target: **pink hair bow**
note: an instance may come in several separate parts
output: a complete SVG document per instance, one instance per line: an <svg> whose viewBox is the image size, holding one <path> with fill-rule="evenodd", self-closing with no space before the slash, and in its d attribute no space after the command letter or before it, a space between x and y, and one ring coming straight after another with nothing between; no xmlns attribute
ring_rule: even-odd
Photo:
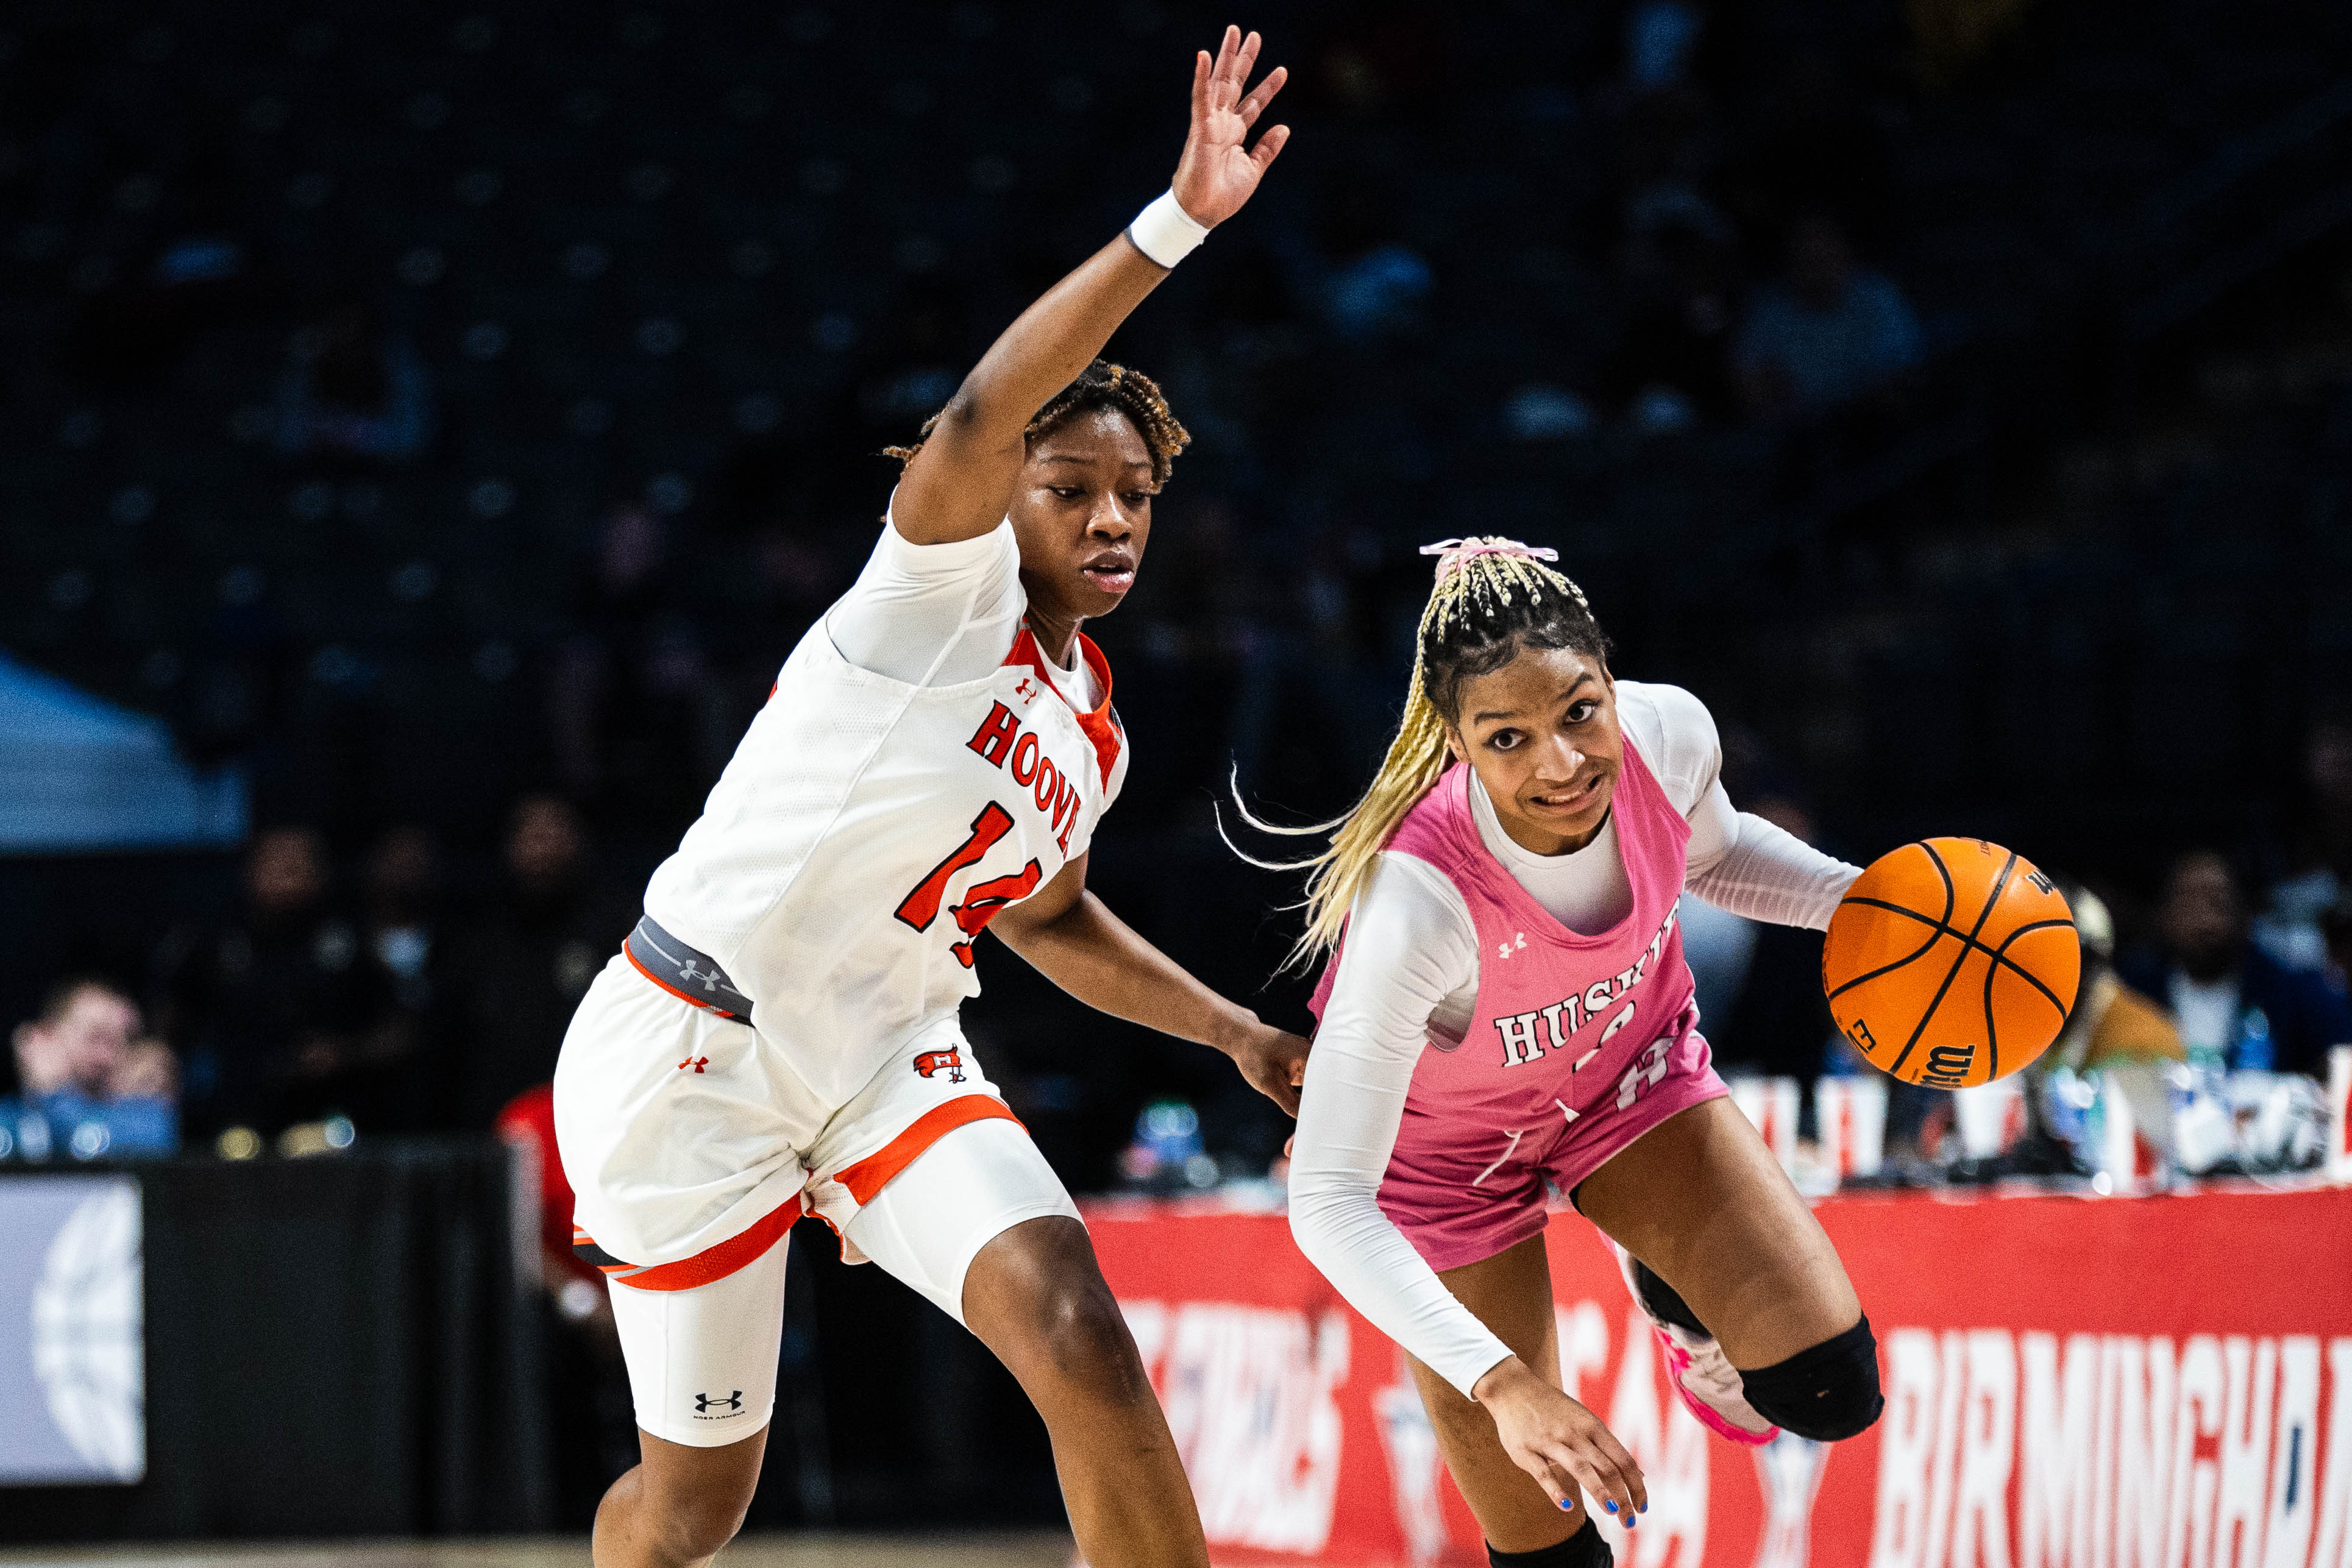
<svg viewBox="0 0 2352 1568"><path fill-rule="evenodd" d="M1497 536L1444 539L1421 548L1422 555L1439 557L1435 576L1440 582L1477 557L1497 555L1551 562L1558 560L1558 550L1546 547L1531 547L1521 542Z"/></svg>

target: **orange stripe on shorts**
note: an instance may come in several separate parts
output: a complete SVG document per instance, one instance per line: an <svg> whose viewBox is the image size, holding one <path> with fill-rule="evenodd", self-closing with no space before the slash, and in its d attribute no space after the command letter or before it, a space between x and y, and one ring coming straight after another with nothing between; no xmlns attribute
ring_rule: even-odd
<svg viewBox="0 0 2352 1568"><path fill-rule="evenodd" d="M785 1234L802 1214L797 1197L778 1207L743 1232L688 1258L615 1277L616 1282L635 1289L660 1291L689 1290L721 1280L759 1259Z"/></svg>
<svg viewBox="0 0 2352 1568"><path fill-rule="evenodd" d="M835 1177L863 1206L873 1198L886 1185L949 1131L977 1121L1001 1118L1023 1124L1001 1101L985 1094L969 1094L940 1103L923 1114L876 1154L840 1171Z"/></svg>

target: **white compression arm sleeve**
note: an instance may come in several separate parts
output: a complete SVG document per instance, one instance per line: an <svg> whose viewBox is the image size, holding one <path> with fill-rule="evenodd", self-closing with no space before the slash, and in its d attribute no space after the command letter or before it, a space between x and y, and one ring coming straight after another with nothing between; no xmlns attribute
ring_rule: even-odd
<svg viewBox="0 0 2352 1568"><path fill-rule="evenodd" d="M1476 938L1467 908L1446 877L1421 861L1388 852L1352 907L1345 948L1307 1065L1289 1179L1289 1222L1300 1249L1355 1310L1466 1396L1479 1377L1512 1353L1454 1296L1378 1206L1377 1193L1391 1158L1415 1065L1427 1040L1429 1017L1440 999L1475 978Z"/></svg>
<svg viewBox="0 0 2352 1568"><path fill-rule="evenodd" d="M1751 813L1735 812L1718 781L1691 813L1693 831L1688 849L1686 889L1725 911L1765 923L1825 929L1842 897L1862 870L1819 851L1778 826Z"/></svg>

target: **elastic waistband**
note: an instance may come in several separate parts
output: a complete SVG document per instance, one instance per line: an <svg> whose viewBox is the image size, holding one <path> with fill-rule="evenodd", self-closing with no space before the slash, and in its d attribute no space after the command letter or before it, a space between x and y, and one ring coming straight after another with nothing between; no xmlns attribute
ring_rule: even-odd
<svg viewBox="0 0 2352 1568"><path fill-rule="evenodd" d="M697 1007L739 1021L749 1022L752 1004L716 961L669 934L646 915L625 940L624 952L634 967L659 988Z"/></svg>

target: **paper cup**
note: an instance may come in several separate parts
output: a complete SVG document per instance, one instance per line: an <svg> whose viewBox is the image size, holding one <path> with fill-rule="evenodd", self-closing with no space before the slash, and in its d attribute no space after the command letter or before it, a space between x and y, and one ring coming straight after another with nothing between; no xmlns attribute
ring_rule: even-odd
<svg viewBox="0 0 2352 1568"><path fill-rule="evenodd" d="M1745 1077L1729 1080L1728 1085L1732 1098L1755 1126L1785 1170L1794 1168L1800 1091L1796 1079L1786 1077Z"/></svg>
<svg viewBox="0 0 2352 1568"><path fill-rule="evenodd" d="M1824 1076L1816 1082L1816 1113L1822 1159L1841 1180L1876 1176L1882 1168L1887 1094L1885 1081L1876 1076Z"/></svg>
<svg viewBox="0 0 2352 1568"><path fill-rule="evenodd" d="M2001 1154L2023 1134L2026 1119L2021 1086L2014 1077L1952 1091L1954 1119L1963 1155L1973 1159L1987 1159Z"/></svg>

